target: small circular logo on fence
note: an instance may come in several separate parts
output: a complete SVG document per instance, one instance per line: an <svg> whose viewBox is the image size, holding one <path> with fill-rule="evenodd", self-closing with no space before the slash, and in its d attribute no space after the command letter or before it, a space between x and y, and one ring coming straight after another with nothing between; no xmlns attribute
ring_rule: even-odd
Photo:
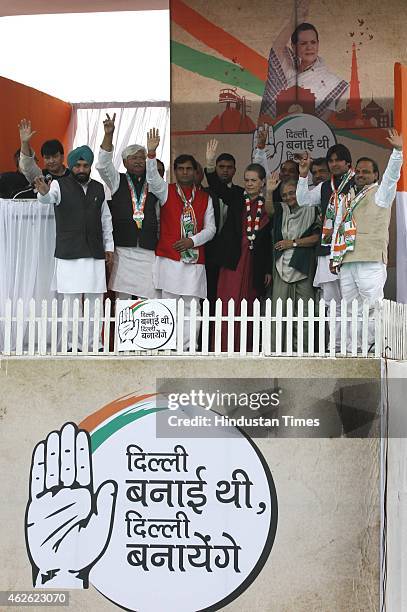
<svg viewBox="0 0 407 612"><path fill-rule="evenodd" d="M175 326L176 314L176 300L153 300L141 299L134 302L129 300L117 302L117 309L116 318L117 322L118 346L118 351L169 349L176 348Z"/></svg>

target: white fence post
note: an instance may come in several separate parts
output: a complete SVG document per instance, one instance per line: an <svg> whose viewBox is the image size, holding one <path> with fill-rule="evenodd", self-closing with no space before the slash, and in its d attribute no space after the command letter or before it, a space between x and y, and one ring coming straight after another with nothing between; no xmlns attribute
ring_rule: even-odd
<svg viewBox="0 0 407 612"><path fill-rule="evenodd" d="M110 351L110 343L111 321L111 301L109 297L105 301L104 316L103 339L103 353L107 355Z"/></svg>
<svg viewBox="0 0 407 612"><path fill-rule="evenodd" d="M83 306L83 317L82 340L82 354L87 355L89 351L89 340L90 318L90 309L89 298L85 298Z"/></svg>
<svg viewBox="0 0 407 612"><path fill-rule="evenodd" d="M299 298L297 306L297 356L303 356L303 351L304 329L304 303L302 298Z"/></svg>
<svg viewBox="0 0 407 612"><path fill-rule="evenodd" d="M35 348L36 326L36 304L34 299L32 298L29 303L29 311L28 334L28 354L32 357L35 353Z"/></svg>
<svg viewBox="0 0 407 612"><path fill-rule="evenodd" d="M243 299L241 302L240 319L241 319L240 328L240 343L239 352L241 356L247 355L247 329L248 325L247 306L247 300Z"/></svg>
<svg viewBox="0 0 407 612"><path fill-rule="evenodd" d="M197 333L196 335L197 327L197 301L195 298L191 300L190 307L189 312L190 310L190 317L188 329L189 329L189 354L196 354L196 341Z"/></svg>
<svg viewBox="0 0 407 612"><path fill-rule="evenodd" d="M228 356L233 355L235 347L234 346L234 339L235 317L235 307L234 300L230 299L228 303L227 327L227 352Z"/></svg>
<svg viewBox="0 0 407 612"><path fill-rule="evenodd" d="M358 302L356 298L352 302L351 336L351 351L352 357L357 357L358 341Z"/></svg>
<svg viewBox="0 0 407 612"><path fill-rule="evenodd" d="M276 333L276 347L275 351L277 356L282 355L282 299L278 297L276 305L276 319L275 323Z"/></svg>
<svg viewBox="0 0 407 612"><path fill-rule="evenodd" d="M51 305L51 355L56 355L58 347L58 299L54 298Z"/></svg>
<svg viewBox="0 0 407 612"><path fill-rule="evenodd" d="M291 298L286 299L286 318L285 316L286 322L285 326L286 328L286 352L287 356L292 356L293 350L293 303Z"/></svg>
<svg viewBox="0 0 407 612"><path fill-rule="evenodd" d="M177 307L177 352L181 355L184 351L184 300L179 297Z"/></svg>
<svg viewBox="0 0 407 612"><path fill-rule="evenodd" d="M61 353L66 355L68 348L68 324L69 308L69 304L70 300L64 298L62 302L62 311L61 334Z"/></svg>
<svg viewBox="0 0 407 612"><path fill-rule="evenodd" d="M323 357L326 353L325 344L325 336L326 314L326 302L322 297L319 302L319 310L318 317L319 333L318 337L319 351L319 356ZM335 335L335 330L334 333Z"/></svg>
<svg viewBox="0 0 407 612"><path fill-rule="evenodd" d="M16 346L15 355L23 355L23 348L24 326L24 306L23 301L20 297L17 302L16 321Z"/></svg>
<svg viewBox="0 0 407 612"><path fill-rule="evenodd" d="M330 357L335 357L336 351L336 319L337 315L336 306L337 306L336 301L332 299L329 306L329 353Z"/></svg>
<svg viewBox="0 0 407 612"><path fill-rule="evenodd" d="M93 354L98 354L99 350L99 346L101 342L100 334L101 332L101 313L103 304L100 299L101 298L97 298L94 303L93 324L93 345L92 349Z"/></svg>
<svg viewBox="0 0 407 612"><path fill-rule="evenodd" d="M221 343L222 321L222 301L219 299L217 299L215 307L215 336L214 351L215 355L219 355L221 352Z"/></svg>
<svg viewBox="0 0 407 612"><path fill-rule="evenodd" d="M265 356L269 356L271 353L271 320L272 314L271 303L271 299L267 297L265 305L265 315L262 328L262 351Z"/></svg>
<svg viewBox="0 0 407 612"><path fill-rule="evenodd" d="M307 353L309 356L313 356L315 351L314 347L315 329L315 301L311 298L309 298L308 303L308 314L307 318L308 322L308 349Z"/></svg>
<svg viewBox="0 0 407 612"><path fill-rule="evenodd" d="M260 303L258 299L254 299L253 310L253 350L252 348L253 355L260 355Z"/></svg>
<svg viewBox="0 0 407 612"><path fill-rule="evenodd" d="M362 333L361 335L362 339L361 348L361 352L362 356L367 357L369 348L368 343L369 319L369 304L366 300L363 302L362 313L362 319L361 323L362 327Z"/></svg>
<svg viewBox="0 0 407 612"><path fill-rule="evenodd" d="M346 301L343 298L341 301L341 327L340 331L341 337L340 336L341 342L341 352L340 350L341 355L346 356L347 352L347 341L348 329L350 329L350 324L348 328L348 306Z"/></svg>
<svg viewBox="0 0 407 612"><path fill-rule="evenodd" d="M79 334L79 309L80 307L78 298L75 298L73 302L73 307L71 315L72 317L72 354L78 354Z"/></svg>
<svg viewBox="0 0 407 612"><path fill-rule="evenodd" d="M201 332L201 339L202 337L201 346L201 354L208 355L209 351L209 345L210 327L211 329L209 318L209 302L206 298L203 303L202 315Z"/></svg>

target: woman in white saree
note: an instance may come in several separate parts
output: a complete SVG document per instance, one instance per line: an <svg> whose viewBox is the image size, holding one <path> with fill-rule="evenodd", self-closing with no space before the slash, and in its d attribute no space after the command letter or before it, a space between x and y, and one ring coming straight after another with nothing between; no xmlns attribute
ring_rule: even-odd
<svg viewBox="0 0 407 612"><path fill-rule="evenodd" d="M293 21L291 17L279 34L270 51L267 80L263 96L260 114L276 118L276 99L279 93L294 86L310 90L315 96L315 115L323 119L327 119L332 111L336 110L338 102L350 85L328 69L323 59L318 55L319 49L319 39L317 30L311 23L301 22L290 36ZM305 2L299 6L298 17L305 18L308 9ZM290 38L291 46L287 45ZM293 105L297 101L293 99Z"/></svg>

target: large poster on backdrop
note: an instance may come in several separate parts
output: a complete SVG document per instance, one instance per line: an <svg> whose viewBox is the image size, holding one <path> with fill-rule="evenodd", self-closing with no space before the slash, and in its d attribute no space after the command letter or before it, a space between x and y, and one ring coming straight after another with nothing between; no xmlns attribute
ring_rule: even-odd
<svg viewBox="0 0 407 612"><path fill-rule="evenodd" d="M323 361L317 377L312 377L312 363L302 360L263 360L260 372L258 359L127 358L107 359L0 360L0 409L2 496L0 515L0 609L13 609L19 603L43 603L55 609L65 605L78 612L125 610L151 612L166 612L294 610L304 612L314 609L339 610L367 609L379 599L380 440L376 437L380 414L375 406L378 364L371 360L342 360L333 379L331 367ZM300 371L307 371L307 379L296 378ZM349 389L357 390L352 404Z"/></svg>

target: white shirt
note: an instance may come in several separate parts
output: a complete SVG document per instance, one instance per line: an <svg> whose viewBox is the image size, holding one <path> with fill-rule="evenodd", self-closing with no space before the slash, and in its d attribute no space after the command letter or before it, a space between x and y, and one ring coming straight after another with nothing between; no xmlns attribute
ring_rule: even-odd
<svg viewBox="0 0 407 612"><path fill-rule="evenodd" d="M113 196L119 188L120 182L120 173L115 167L113 163L113 151L107 151L101 148L100 147L98 156L98 160L95 167L98 171L101 178L105 183Z"/></svg>
<svg viewBox="0 0 407 612"><path fill-rule="evenodd" d="M189 264L163 257L156 257L155 280L155 284L156 288L176 294L193 296L202 298L206 297L207 290L206 285L206 277L205 266L202 264ZM147 158L146 163L147 175L146 175L150 190L158 199L161 206L164 205L168 197L168 185L160 175L159 175L155 158ZM212 239L216 232L216 229L213 206L211 197L208 197L208 203L204 217L203 229L192 237L195 248L201 246Z"/></svg>

